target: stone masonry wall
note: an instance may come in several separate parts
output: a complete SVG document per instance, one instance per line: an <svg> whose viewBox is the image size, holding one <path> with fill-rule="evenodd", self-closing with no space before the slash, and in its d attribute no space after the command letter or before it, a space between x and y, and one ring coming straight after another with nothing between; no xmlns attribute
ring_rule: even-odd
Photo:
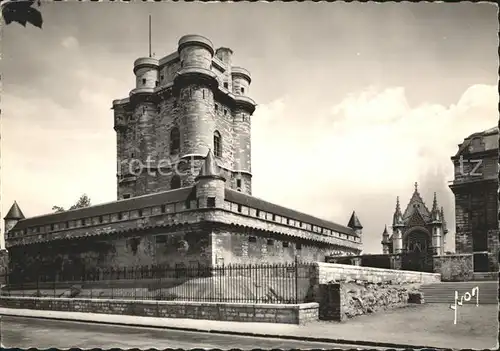
<svg viewBox="0 0 500 351"><path fill-rule="evenodd" d="M326 263L318 262L318 284L325 284L333 281L338 282L342 281L346 282L359 281L370 283L412 283L427 284L440 282L440 275L436 273L428 273L408 271L383 269L377 268L356 266Z"/></svg>
<svg viewBox="0 0 500 351"><path fill-rule="evenodd" d="M359 315L375 313L381 311L405 306L409 303L423 303L422 295L418 290L418 285L412 284L396 284L380 283L376 284L363 282L352 282L350 283L332 283L320 285L318 300L320 301L319 316L320 320L331 320L342 321ZM418 295L418 299L413 297Z"/></svg>
<svg viewBox="0 0 500 351"><path fill-rule="evenodd" d="M493 271L498 270L499 234L497 216L497 187L494 182L489 184L472 186L459 189L455 189L455 206L456 224L455 251L458 253L469 253L483 251L489 251L490 269Z"/></svg>
<svg viewBox="0 0 500 351"><path fill-rule="evenodd" d="M154 301L87 299L54 298L14 297L1 297L0 306L6 308L45 310L113 314L139 316L167 318L178 318L249 322L283 323L288 324L303 324L318 320L318 303L295 304L291 305L281 304L248 304L226 303Z"/></svg>
<svg viewBox="0 0 500 351"><path fill-rule="evenodd" d="M126 236L110 236L105 239L90 238L80 239L71 243L65 241L39 244L22 247L12 247L12 269L32 271L40 270L53 272L70 271L79 272L95 268L114 268L133 267L153 265L169 265L173 267L179 264L190 267L193 263L207 265L211 264L211 244L207 233L193 227L194 228L171 232L164 232L160 231L143 234L139 233L135 235L131 233Z"/></svg>
<svg viewBox="0 0 500 351"><path fill-rule="evenodd" d="M434 256L434 272L441 274L441 281L467 281L472 280L473 276L473 254L455 254L457 255Z"/></svg>
<svg viewBox="0 0 500 351"><path fill-rule="evenodd" d="M237 229L232 231L228 230L218 230L213 235L212 245L217 262L227 264L235 264L248 263L252 264L265 263L289 263L294 262L296 258L300 261L309 262L323 261L325 256L332 249L327 245L315 242L310 242L294 237L277 236L259 231L242 231Z"/></svg>
<svg viewBox="0 0 500 351"><path fill-rule="evenodd" d="M5 249L0 249L0 284L6 283L6 279L5 275L8 273L9 257L8 251Z"/></svg>

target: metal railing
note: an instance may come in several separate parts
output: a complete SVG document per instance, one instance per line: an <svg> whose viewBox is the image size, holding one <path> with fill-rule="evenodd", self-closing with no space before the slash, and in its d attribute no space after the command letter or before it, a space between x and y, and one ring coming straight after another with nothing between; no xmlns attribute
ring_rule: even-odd
<svg viewBox="0 0 500 351"><path fill-rule="evenodd" d="M222 302L261 303L299 303L304 301L311 283L313 264L296 262L287 264L261 264L255 265L243 264L211 267L199 265L189 267L183 266L155 266L125 267L117 269L89 269L79 271L33 272L29 274L10 273L0 278L5 284L1 291L2 296L60 297L73 298L127 299L138 300Z"/></svg>

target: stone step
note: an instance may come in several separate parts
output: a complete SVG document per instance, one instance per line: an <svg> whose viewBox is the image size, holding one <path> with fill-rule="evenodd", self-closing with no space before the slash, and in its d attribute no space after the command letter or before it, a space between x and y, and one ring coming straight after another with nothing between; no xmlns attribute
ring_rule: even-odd
<svg viewBox="0 0 500 351"><path fill-rule="evenodd" d="M421 289L422 292L431 293L429 294L442 293L453 293L456 291L460 294L467 292L472 293L472 289L462 289L458 290L450 289ZM498 290L488 289L482 289L484 290L479 289L479 294L498 294Z"/></svg>
<svg viewBox="0 0 500 351"><path fill-rule="evenodd" d="M427 299L424 298L424 302L427 303L446 303L451 305L454 304L454 300L441 300L437 299L433 300ZM498 304L498 300L485 300L479 302L479 305L488 305L492 304L494 305ZM476 303L475 301L471 302L472 301L466 302L464 300L463 304L467 304L467 305Z"/></svg>

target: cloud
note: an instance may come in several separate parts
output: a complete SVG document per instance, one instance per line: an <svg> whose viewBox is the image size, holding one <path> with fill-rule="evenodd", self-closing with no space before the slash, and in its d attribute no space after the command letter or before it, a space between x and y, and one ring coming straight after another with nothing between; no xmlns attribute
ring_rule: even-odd
<svg viewBox="0 0 500 351"><path fill-rule="evenodd" d="M253 118L253 151L254 195L309 213L345 224L354 208L364 225L365 251L370 252L379 252L381 235L384 225L390 223L397 195L401 196L403 207L412 195L414 182L418 180L425 201L430 205L432 201L432 193L436 191L441 204L446 206L445 213L452 236L454 231L454 203L453 196L446 183L453 178L453 169L450 157L456 153L458 144L471 133L496 126L498 118L498 95L496 86L474 85L465 91L457 103L450 106L434 104L423 104L413 107L409 106L404 88L396 87L378 91L372 88L349 95L320 116L311 116L310 109L299 108L293 100L285 97L258 108ZM454 250L453 240L449 237L447 250ZM292 124L286 123L288 119L301 122ZM300 120L296 116L306 116Z"/></svg>
<svg viewBox="0 0 500 351"><path fill-rule="evenodd" d="M69 49L75 49L79 47L79 43L77 39L75 37L71 36L67 37L65 37L61 42L61 44L64 48Z"/></svg>
<svg viewBox="0 0 500 351"><path fill-rule="evenodd" d="M351 94L332 106L322 107L288 96L259 106L254 114L252 128L253 194L270 201L346 225L352 210L356 210L364 227L364 246L366 252L380 252L380 237L385 223L390 225L396 196L400 196L404 207L411 196L414 181L421 183L421 192L428 204L432 201L432 192L438 192L438 199L445 208L450 230L454 230L453 196L446 183L454 176L450 159L462 139L476 131L489 128L496 124L498 98L495 86L475 85L466 90L454 105L426 104L410 107L404 89L399 87L378 90L371 88ZM61 105L58 100L36 95L19 96L3 93L2 136L2 213L6 212L14 200L18 201L27 216L49 213L53 205L70 206L83 193L87 193L94 203L112 201L116 196L115 160L116 156L115 136L110 101L123 95L123 84L83 65L71 74L79 90L72 108ZM448 239L449 249L453 249L453 241Z"/></svg>

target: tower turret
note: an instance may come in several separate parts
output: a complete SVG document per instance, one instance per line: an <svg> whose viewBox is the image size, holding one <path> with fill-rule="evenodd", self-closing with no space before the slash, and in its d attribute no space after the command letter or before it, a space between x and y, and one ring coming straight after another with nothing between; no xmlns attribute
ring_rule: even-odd
<svg viewBox="0 0 500 351"><path fill-rule="evenodd" d="M432 245L434 254L439 255L443 255L443 250L442 235L443 237L442 228L442 224L443 224L442 220L441 211L438 206L437 197L436 193L434 193L433 206L432 205L431 215L432 241Z"/></svg>
<svg viewBox="0 0 500 351"><path fill-rule="evenodd" d="M358 235L361 239L362 233L362 231L363 227L360 222L354 210L347 225L347 226L353 229L356 235Z"/></svg>
<svg viewBox="0 0 500 351"><path fill-rule="evenodd" d="M196 196L198 200L200 208L213 207L223 207L224 203L225 190L225 183L226 179L222 176L221 169L217 164L213 153L211 149L209 149L208 153L203 163L199 173L195 179L196 183Z"/></svg>
<svg viewBox="0 0 500 351"><path fill-rule="evenodd" d="M382 240L381 242L383 250L383 254L389 254L389 234L387 229L387 225L386 225L383 232L382 236Z"/></svg>
<svg viewBox="0 0 500 351"><path fill-rule="evenodd" d="M181 69L194 68L202 68L207 70L211 69L213 54L214 56L214 48L212 42L208 39L200 35L186 35L181 37L178 43L178 51L181 63Z"/></svg>
<svg viewBox="0 0 500 351"><path fill-rule="evenodd" d="M401 253L403 249L402 231L404 227L404 224L400 206L399 197L397 197L396 209L393 218L393 235L392 239L393 243L393 249L394 253Z"/></svg>
<svg viewBox="0 0 500 351"><path fill-rule="evenodd" d="M133 93L146 92L153 92L154 88L159 87L159 63L158 59L153 58L149 57L139 58L134 62L134 66L133 71L136 77L136 88L132 91Z"/></svg>
<svg viewBox="0 0 500 351"><path fill-rule="evenodd" d="M221 47L216 50L215 55L220 61L224 63L226 67L221 84L221 87L223 87L230 92L234 91L232 85L233 84L231 71L232 69L231 64L232 66L232 59L233 51L229 48Z"/></svg>
<svg viewBox="0 0 500 351"><path fill-rule="evenodd" d="M236 95L248 95L249 91L249 87L251 82L250 72L244 68L238 67L232 67L231 76L232 74L232 92Z"/></svg>
<svg viewBox="0 0 500 351"><path fill-rule="evenodd" d="M14 202L7 214L4 218L4 222L5 232L6 234L21 220L25 218L25 217L16 201L14 201Z"/></svg>

